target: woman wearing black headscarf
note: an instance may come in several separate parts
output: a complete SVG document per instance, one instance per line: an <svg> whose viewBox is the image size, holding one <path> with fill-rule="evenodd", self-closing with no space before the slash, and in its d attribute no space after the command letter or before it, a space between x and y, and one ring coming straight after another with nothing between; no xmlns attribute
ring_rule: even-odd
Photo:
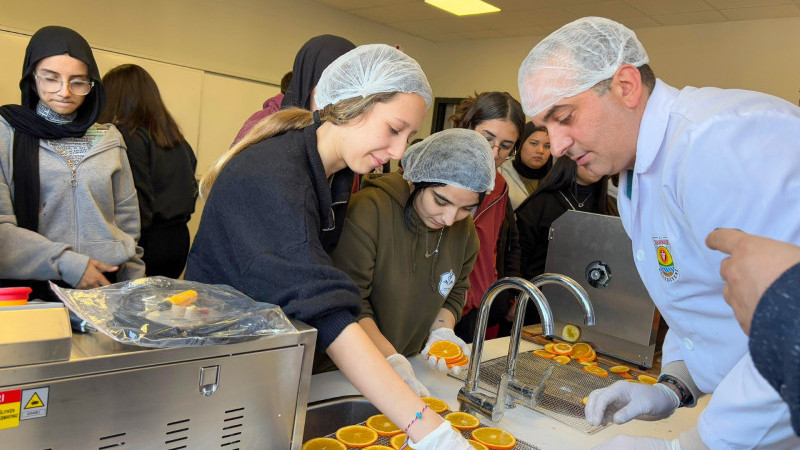
<svg viewBox="0 0 800 450"><path fill-rule="evenodd" d="M109 284L111 280L133 279L144 275L144 265L137 242L140 224L136 192L121 135L113 126L94 124L105 103L105 94L97 66L88 43L74 30L50 25L33 34L26 50L20 87L22 93L21 104L0 106L0 222L0 277L8 279L7 284L32 286L36 297L51 298L45 280L54 280L79 288L91 288Z"/></svg>
<svg viewBox="0 0 800 450"><path fill-rule="evenodd" d="M505 178L509 187L509 199L515 211L537 188L541 180L547 175L553 164L553 159L550 153L550 140L546 127L535 126L532 122L527 122L520 140L520 148L513 159L505 162L498 170Z"/></svg>
<svg viewBox="0 0 800 450"><path fill-rule="evenodd" d="M330 35L321 35L312 38L303 45L296 55L292 72L292 78L285 94L279 94L282 98L280 105L280 109L296 107L314 112L317 108L312 95L324 69L340 56L355 48L354 44L348 40L338 36ZM274 97L265 101L263 109L253 114L245 123L234 140L233 145L240 141L259 121L275 112Z"/></svg>

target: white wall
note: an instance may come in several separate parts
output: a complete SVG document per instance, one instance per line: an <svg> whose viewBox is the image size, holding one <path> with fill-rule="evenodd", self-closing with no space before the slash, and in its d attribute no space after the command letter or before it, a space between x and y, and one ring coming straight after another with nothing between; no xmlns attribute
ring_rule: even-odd
<svg viewBox="0 0 800 450"><path fill-rule="evenodd" d="M656 76L674 86L714 86L762 91L797 103L800 84L800 54L796 49L796 43L800 41L800 18L793 18L637 29L637 34L647 50ZM476 90L505 90L518 97L517 74L520 63L541 37L522 37L516 38L433 44L439 57L434 64L424 66L426 72L436 85L435 95L442 97L459 97Z"/></svg>

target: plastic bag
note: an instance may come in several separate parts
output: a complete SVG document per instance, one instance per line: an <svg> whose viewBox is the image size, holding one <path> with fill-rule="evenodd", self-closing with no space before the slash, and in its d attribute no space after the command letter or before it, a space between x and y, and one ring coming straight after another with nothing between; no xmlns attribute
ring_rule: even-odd
<svg viewBox="0 0 800 450"><path fill-rule="evenodd" d="M122 282L89 290L65 289L50 283L51 288L72 312L91 324L100 331L121 343L155 348L214 345L245 341L275 334L298 332L279 307L270 303L257 302L227 285L212 285L157 276Z"/></svg>

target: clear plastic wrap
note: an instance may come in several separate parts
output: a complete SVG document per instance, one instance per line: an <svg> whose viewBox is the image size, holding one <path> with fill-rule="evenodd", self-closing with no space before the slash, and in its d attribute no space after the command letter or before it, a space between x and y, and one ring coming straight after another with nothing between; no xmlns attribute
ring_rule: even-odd
<svg viewBox="0 0 800 450"><path fill-rule="evenodd" d="M298 332L278 306L267 303L257 302L231 287L223 285L212 285L163 277L148 277L88 290L68 289L51 284L53 290L71 311L103 333L121 343L156 348L214 345L245 341L271 335Z"/></svg>

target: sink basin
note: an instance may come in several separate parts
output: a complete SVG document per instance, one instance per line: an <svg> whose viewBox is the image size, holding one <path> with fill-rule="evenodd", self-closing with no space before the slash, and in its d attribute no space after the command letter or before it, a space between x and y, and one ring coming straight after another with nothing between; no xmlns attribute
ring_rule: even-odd
<svg viewBox="0 0 800 450"><path fill-rule="evenodd" d="M335 432L341 427L360 423L372 416L380 413L364 396L345 396L309 404L307 408L303 442L316 437L322 437Z"/></svg>

